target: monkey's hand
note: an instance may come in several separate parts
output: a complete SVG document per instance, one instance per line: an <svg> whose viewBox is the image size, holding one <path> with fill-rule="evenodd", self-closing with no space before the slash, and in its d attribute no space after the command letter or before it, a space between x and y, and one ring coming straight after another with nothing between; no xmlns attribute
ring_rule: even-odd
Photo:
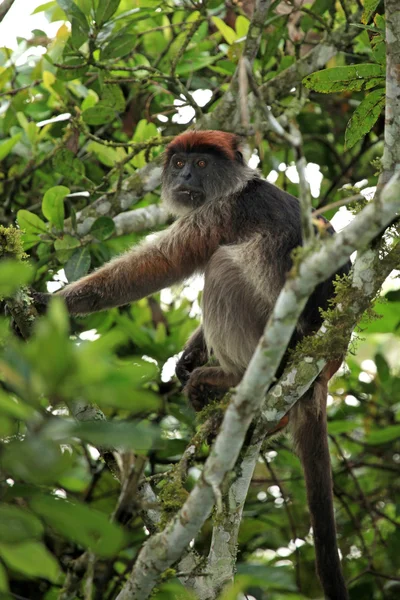
<svg viewBox="0 0 400 600"><path fill-rule="evenodd" d="M205 356L203 350L197 347L189 348L184 350L180 358L177 363L175 371L176 375L183 386L187 384L191 374L196 368L203 365L207 360L207 356Z"/></svg>
<svg viewBox="0 0 400 600"><path fill-rule="evenodd" d="M33 303L38 313L41 315L45 314L46 312L52 295L48 293L38 292L30 287L29 293L33 301Z"/></svg>
<svg viewBox="0 0 400 600"><path fill-rule="evenodd" d="M184 390L186 395L188 398L191 405L196 412L201 411L206 405L215 400L220 399L223 397L226 390L222 391L213 385L208 384L204 379L204 372L207 368L204 369L200 368L195 369L189 378Z"/></svg>

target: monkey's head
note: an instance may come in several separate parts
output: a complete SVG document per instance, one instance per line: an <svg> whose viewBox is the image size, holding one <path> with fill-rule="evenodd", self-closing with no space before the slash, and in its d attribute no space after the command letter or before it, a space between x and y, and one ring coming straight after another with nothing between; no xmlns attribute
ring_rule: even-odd
<svg viewBox="0 0 400 600"><path fill-rule="evenodd" d="M180 215L185 214L191 210L197 208L205 202L213 201L227 196L231 196L243 188L254 173L245 163L239 145L239 139L236 135L220 131L190 131L176 137L167 147L162 180L162 192L163 198L172 212Z"/></svg>

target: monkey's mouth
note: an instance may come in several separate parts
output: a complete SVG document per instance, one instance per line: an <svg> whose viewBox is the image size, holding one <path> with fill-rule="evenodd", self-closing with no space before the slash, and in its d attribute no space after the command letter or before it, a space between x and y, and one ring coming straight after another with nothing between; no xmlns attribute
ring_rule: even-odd
<svg viewBox="0 0 400 600"><path fill-rule="evenodd" d="M192 189L186 188L179 188L175 190L174 195L176 199L184 204L188 204L192 205L201 203L203 199L203 192L199 190Z"/></svg>

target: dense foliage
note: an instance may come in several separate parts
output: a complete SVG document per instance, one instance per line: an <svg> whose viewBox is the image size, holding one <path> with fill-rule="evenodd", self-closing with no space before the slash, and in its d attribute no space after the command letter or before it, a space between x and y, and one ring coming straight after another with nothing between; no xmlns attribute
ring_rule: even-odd
<svg viewBox="0 0 400 600"><path fill-rule="evenodd" d="M167 223L167 217L159 207L159 167L164 143L193 123L243 133L263 175L296 196L298 192L293 149L273 132L262 127L263 115L253 95L247 117L234 77L250 25L253 3L194 2L159 0L124 0L51 0L34 11L44 13L50 23L60 22L54 38L37 29L15 49L0 47L0 295L4 306L15 292L23 304L25 283L43 291L61 276L72 282ZM134 499L143 472L161 501L161 528L186 499L210 450L207 414L195 417L173 375L173 360L199 321L198 280L122 308L70 321L61 302L53 302L47 315L37 320L28 343L12 332L7 315L0 318L0 435L2 439L0 479L0 596L33 599L86 598L115 599L151 527L142 514L150 507ZM360 189L376 185L382 148L385 62L384 15L379 0L364 0L364 13L356 1L315 0L296 11L292 2L272 1L253 65L255 82L276 116L296 120L303 136L303 148L313 185L313 205L319 208L359 193ZM329 424L339 540L352 600L399 598L400 586L399 476L400 472L399 411L400 292L394 279L375 308L379 318L365 317L342 370L330 387ZM286 437L265 444L251 484L241 527L235 587L223 593L224 600L246 597L276 600L319 597L320 589L314 573L314 555L301 468ZM304 69L304 55L323 40L332 35L337 49L324 71L312 73ZM155 593L156 598L193 598L170 569ZM87 550L84 567L73 572L84 585L63 596L67 570ZM195 549L206 556L213 524L210 518L195 541ZM133 472L128 504L115 473ZM350 214L335 206L324 214L329 218ZM125 451L121 466L109 452L114 448ZM194 435L195 454L181 456ZM229 89L235 98L221 108Z"/></svg>

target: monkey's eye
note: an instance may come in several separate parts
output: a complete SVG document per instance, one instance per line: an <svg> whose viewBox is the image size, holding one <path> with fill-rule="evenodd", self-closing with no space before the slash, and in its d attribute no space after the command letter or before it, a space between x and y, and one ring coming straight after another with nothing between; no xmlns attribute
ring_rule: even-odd
<svg viewBox="0 0 400 600"><path fill-rule="evenodd" d="M197 162L197 166L201 168L205 168L207 164L208 163L204 160L202 159Z"/></svg>
<svg viewBox="0 0 400 600"><path fill-rule="evenodd" d="M178 160L175 160L175 167L179 168L177 169L182 169L184 167L185 163L186 162L180 159L176 159Z"/></svg>

